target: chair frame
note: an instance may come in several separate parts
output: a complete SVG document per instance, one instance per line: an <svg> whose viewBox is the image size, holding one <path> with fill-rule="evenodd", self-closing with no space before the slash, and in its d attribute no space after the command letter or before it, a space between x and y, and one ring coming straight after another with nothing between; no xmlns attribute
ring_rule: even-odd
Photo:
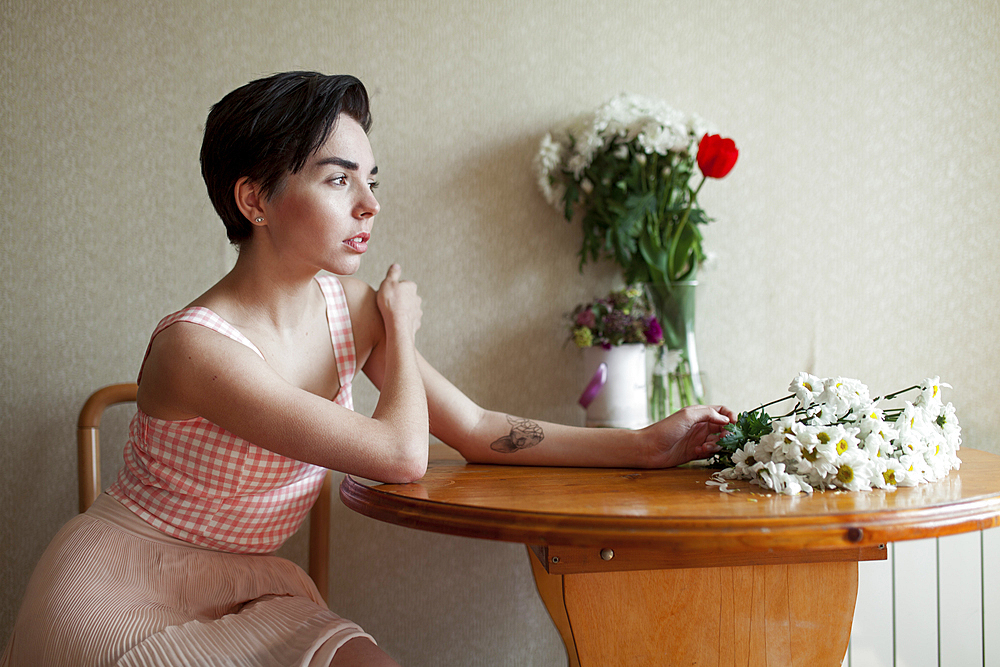
<svg viewBox="0 0 1000 667"><path fill-rule="evenodd" d="M94 392L85 402L79 414L77 429L79 498L80 513L85 512L97 498L101 491L100 452L100 439L99 432L102 415L108 407L122 403L135 402L138 388L136 383L124 383L106 386ZM328 602L329 576L329 537L331 510L332 472L327 470L321 489L320 495L310 512L308 572L324 600Z"/></svg>

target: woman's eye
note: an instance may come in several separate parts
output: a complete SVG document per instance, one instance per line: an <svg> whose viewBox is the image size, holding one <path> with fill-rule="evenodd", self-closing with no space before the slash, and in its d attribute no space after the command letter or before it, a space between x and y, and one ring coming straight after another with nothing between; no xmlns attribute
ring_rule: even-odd
<svg viewBox="0 0 1000 667"><path fill-rule="evenodd" d="M379 183L378 181L374 181L369 183L370 190L373 192L379 187Z"/></svg>
<svg viewBox="0 0 1000 667"><path fill-rule="evenodd" d="M334 177L330 179L330 182L336 185L346 185L347 179L345 175L334 176Z"/></svg>

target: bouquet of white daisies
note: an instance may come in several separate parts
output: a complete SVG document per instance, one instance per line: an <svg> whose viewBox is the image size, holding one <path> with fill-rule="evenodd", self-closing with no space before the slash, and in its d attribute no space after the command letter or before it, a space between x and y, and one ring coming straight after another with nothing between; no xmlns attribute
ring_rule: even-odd
<svg viewBox="0 0 1000 667"><path fill-rule="evenodd" d="M802 372L791 382L789 396L739 415L737 423L729 425L719 443L722 449L709 462L722 468L709 483L729 492L729 480L748 480L762 488L789 495L826 489L859 490L886 489L937 481L960 467L961 431L953 404L943 402L941 389L948 386L935 377L924 380L921 384L881 397L872 398L867 387L857 380L846 378L821 378ZM792 398L798 402L788 414L773 418L764 409ZM889 407L887 403L908 392L920 391L913 401L904 401L901 406Z"/></svg>

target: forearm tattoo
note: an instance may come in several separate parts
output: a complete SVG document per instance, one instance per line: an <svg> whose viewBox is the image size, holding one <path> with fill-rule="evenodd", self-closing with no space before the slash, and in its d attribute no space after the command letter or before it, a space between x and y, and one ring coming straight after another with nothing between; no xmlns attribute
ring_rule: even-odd
<svg viewBox="0 0 1000 667"><path fill-rule="evenodd" d="M544 439L544 433L540 425L530 420L516 418L508 415L507 420L512 426L509 434L491 443L491 449L503 453L511 453L537 445Z"/></svg>

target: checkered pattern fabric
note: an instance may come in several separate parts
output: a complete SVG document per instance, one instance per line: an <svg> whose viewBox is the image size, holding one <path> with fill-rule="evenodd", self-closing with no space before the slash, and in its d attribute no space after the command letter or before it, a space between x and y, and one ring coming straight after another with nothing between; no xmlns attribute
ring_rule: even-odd
<svg viewBox="0 0 1000 667"><path fill-rule="evenodd" d="M298 529L317 497L326 469L275 454L240 438L200 417L179 421L167 421L151 417L139 410L131 423L124 466L108 493L150 524L169 535L200 546L236 553L271 553ZM353 410L351 383L357 368L350 317L340 280L326 275L317 279L326 298L330 332L337 362L341 387L334 401ZM151 340L162 330L178 321L203 325L252 348L260 356L260 351L234 327L207 308L191 307L165 317L154 330Z"/></svg>

